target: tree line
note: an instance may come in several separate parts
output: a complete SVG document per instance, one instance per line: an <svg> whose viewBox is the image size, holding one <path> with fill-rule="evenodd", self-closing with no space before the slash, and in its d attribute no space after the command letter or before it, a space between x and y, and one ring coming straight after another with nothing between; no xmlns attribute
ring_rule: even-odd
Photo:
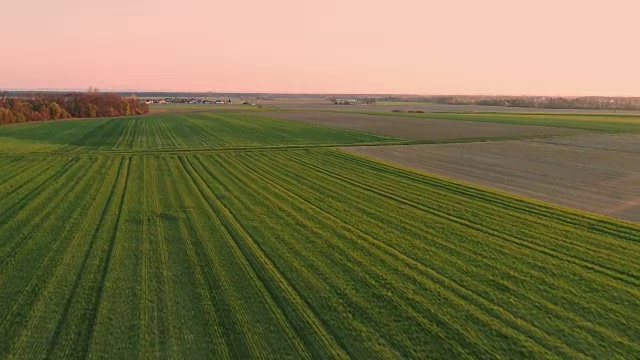
<svg viewBox="0 0 640 360"><path fill-rule="evenodd" d="M0 124L22 123L74 118L88 118L122 116L148 114L149 106L135 97L126 97L113 93L100 93L96 91L90 91L85 93L52 94L42 93L36 93L17 97L9 96L5 93L0 93Z"/></svg>
<svg viewBox="0 0 640 360"><path fill-rule="evenodd" d="M429 96L425 97L419 96L409 96L407 97L388 97L380 99L382 101L392 101L399 102L406 101L458 105L502 106L509 107L523 107L557 109L584 109L607 110L640 110L640 97L603 97L597 96L575 97L522 96Z"/></svg>

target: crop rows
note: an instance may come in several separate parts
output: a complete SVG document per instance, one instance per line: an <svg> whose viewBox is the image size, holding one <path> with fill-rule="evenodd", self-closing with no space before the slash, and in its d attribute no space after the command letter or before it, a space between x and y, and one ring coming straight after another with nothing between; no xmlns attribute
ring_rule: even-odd
<svg viewBox="0 0 640 360"><path fill-rule="evenodd" d="M0 154L49 153L64 154L106 152L148 152L174 150L191 151L195 150L263 148L273 147L358 144L389 142L396 139L366 133L284 121L240 113L200 113L198 114L173 114L138 117L61 121L32 124L23 124L0 127Z"/></svg>
<svg viewBox="0 0 640 360"><path fill-rule="evenodd" d="M89 155L82 157L0 158L0 231L0 358L131 358L260 358L362 358L567 357L626 358L640 355L640 260L639 227L509 197L394 168L329 149L279 151L184 155ZM134 126L126 145L140 142Z"/></svg>

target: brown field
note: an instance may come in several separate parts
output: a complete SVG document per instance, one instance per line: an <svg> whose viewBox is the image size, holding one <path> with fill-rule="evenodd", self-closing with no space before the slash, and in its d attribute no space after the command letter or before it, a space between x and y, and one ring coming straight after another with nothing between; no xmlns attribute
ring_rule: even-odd
<svg viewBox="0 0 640 360"><path fill-rule="evenodd" d="M610 135L594 134L590 135L587 134L579 136L559 137L554 137L546 139L540 141L551 144L564 145L575 148L610 150L640 154L640 135L636 134L624 134Z"/></svg>
<svg viewBox="0 0 640 360"><path fill-rule="evenodd" d="M471 105L456 105L416 102L379 102L373 105L336 105L325 99L297 97L286 98L251 100L267 108L274 108L292 110L317 110L367 112L389 112L395 109L406 111L409 110L421 110L427 112L489 112L512 113L566 113L589 114L639 114L640 112L636 111L623 111L580 109L552 109L517 107L489 106ZM234 104L237 99L233 98Z"/></svg>
<svg viewBox="0 0 640 360"><path fill-rule="evenodd" d="M343 149L350 152L455 179L509 192L531 198L629 221L640 222L640 134L620 135L590 135L523 141L511 141L456 144L369 147L352 147Z"/></svg>
<svg viewBox="0 0 640 360"><path fill-rule="evenodd" d="M501 137L510 137L548 135L564 135L582 133L578 130L542 126L492 123L452 120L433 119L360 114L356 113L346 113L311 111L282 111L278 112L263 112L259 114L275 118L336 127L414 140L426 140L466 138Z"/></svg>

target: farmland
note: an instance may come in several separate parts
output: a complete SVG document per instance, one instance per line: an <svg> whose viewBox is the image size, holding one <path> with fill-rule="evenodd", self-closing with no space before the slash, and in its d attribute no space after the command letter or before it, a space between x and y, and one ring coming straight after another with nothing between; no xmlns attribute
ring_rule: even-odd
<svg viewBox="0 0 640 360"><path fill-rule="evenodd" d="M236 113L199 113L2 126L0 132L0 358L425 358L631 358L640 356L640 226L531 201L375 162L337 150L335 146L398 144L402 138Z"/></svg>
<svg viewBox="0 0 640 360"><path fill-rule="evenodd" d="M636 113L622 114L606 114L590 111L566 113L526 113L492 112L462 112L458 113L452 112L435 112L420 114L368 111L360 111L360 113L396 117L405 117L429 120L434 119L504 124L533 125L585 130L613 133L640 132L640 115Z"/></svg>
<svg viewBox="0 0 640 360"><path fill-rule="evenodd" d="M378 100L376 104L338 105L327 99L311 98L302 98L263 99L255 100L265 108L275 108L283 110L309 110L370 113L389 113L395 110L400 110L406 113L408 110L421 110L427 113L506 113L518 114L520 113L539 114L578 114L582 115L595 114L605 115L614 114L624 114L640 116L640 112L631 110L614 110L576 109L555 109L528 107L517 107L474 105L459 105L417 101L382 101ZM371 98L372 96L363 95L359 98ZM339 97L352 98L348 96L341 96Z"/></svg>
<svg viewBox="0 0 640 360"><path fill-rule="evenodd" d="M640 134L607 135L589 135L545 138L541 139L430 145L363 147L346 147L347 151L426 172L513 193L535 199L640 223Z"/></svg>
<svg viewBox="0 0 640 360"><path fill-rule="evenodd" d="M335 127L415 140L426 140L476 138L520 137L529 136L564 135L580 133L582 130L527 124L495 123L471 121L453 121L445 119L426 118L422 117L396 116L391 117L383 115L343 112L313 111L282 111L278 112L263 112L265 116L305 123L322 125Z"/></svg>
<svg viewBox="0 0 640 360"><path fill-rule="evenodd" d="M245 114L231 113L198 113L185 115L181 114L158 115L139 117L98 119L93 121L62 121L45 123L34 126L24 124L0 127L0 154L33 153L54 153L67 154L93 152L146 152L175 150L192 151L196 150L264 148L269 147L285 147L388 142L393 141L393 138L354 131L347 131L308 124L299 124Z"/></svg>

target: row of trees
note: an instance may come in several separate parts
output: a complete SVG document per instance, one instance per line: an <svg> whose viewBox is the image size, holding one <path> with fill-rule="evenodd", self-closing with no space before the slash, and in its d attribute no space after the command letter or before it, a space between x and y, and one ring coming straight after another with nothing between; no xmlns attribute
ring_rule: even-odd
<svg viewBox="0 0 640 360"><path fill-rule="evenodd" d="M120 95L112 93L101 93L92 90L86 93L52 94L41 93L18 97L9 97L4 93L0 93L0 124L46 121L73 118L90 118L137 115L146 114L149 110L148 105L134 97L126 98Z"/></svg>
<svg viewBox="0 0 640 360"><path fill-rule="evenodd" d="M640 97L599 97L595 96L581 97L516 96L464 96L428 96L388 97L379 100L400 102L405 101L433 103L455 105L470 105L493 106L518 107L547 108L550 109L588 109L611 110L640 110Z"/></svg>
<svg viewBox="0 0 640 360"><path fill-rule="evenodd" d="M640 98L636 97L577 97L573 98L557 97L519 97L515 98L502 98L482 99L477 102L478 105L518 107L527 107L557 109L587 109L610 110L640 110Z"/></svg>

